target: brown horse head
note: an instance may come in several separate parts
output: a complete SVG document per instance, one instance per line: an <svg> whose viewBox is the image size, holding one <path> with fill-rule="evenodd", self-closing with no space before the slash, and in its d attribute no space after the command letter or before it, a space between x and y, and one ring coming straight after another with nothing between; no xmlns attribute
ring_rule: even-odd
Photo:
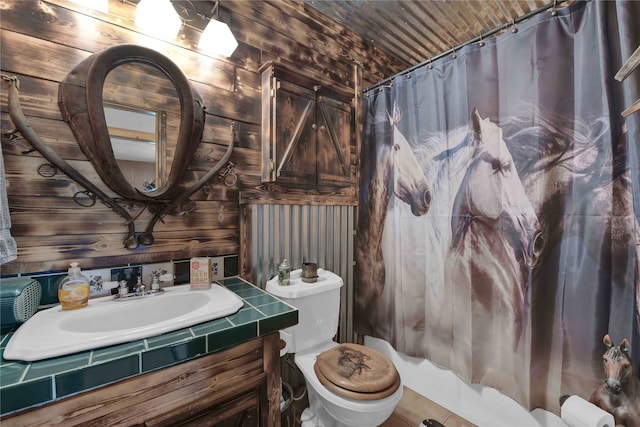
<svg viewBox="0 0 640 427"><path fill-rule="evenodd" d="M629 379L634 379L635 375L629 354L630 345L627 339L623 339L620 345L614 346L610 337L607 333L603 339L603 343L609 348L603 355L603 366L607 378L605 382L606 387L612 394L618 394L622 391L623 387Z"/></svg>

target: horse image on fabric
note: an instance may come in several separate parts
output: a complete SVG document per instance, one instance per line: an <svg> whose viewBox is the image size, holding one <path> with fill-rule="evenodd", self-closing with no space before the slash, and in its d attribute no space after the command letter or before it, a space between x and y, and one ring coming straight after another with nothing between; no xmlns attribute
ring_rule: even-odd
<svg viewBox="0 0 640 427"><path fill-rule="evenodd" d="M636 299L627 297L631 285L634 295L640 286L633 276L638 259L634 246L639 227L633 213L629 170L607 141L611 136L606 118L585 122L577 118L551 114L523 105L527 113L500 118L500 126L473 108L467 125L443 131L420 130L407 140L431 189L428 211L416 217L409 198L387 197L367 198L382 181L392 189L394 172L381 174L361 192L360 214L370 217L358 222L357 259L382 262L382 266L356 287L356 330L382 338L407 355L423 357L452 370L468 381L493 386L527 406L554 407L553 400L566 393L583 394L596 386L600 372L592 367L590 331L606 327L607 318L593 318L590 314L603 300L596 295L609 295L621 310L611 311L609 317L621 324L636 323ZM384 132L411 135L400 130L404 122L395 120ZM560 366L554 361L564 359L574 362ZM418 198L413 205L426 197L414 192ZM570 323L572 334L563 330Z"/></svg>
<svg viewBox="0 0 640 427"><path fill-rule="evenodd" d="M623 117L620 113L638 98L638 81L631 76L619 85L611 77L638 45L638 22L626 17L639 15L639 2L576 2L552 20L546 16L526 21L519 31L497 36L491 43L471 44L424 67L417 67L363 93L365 123L362 141L356 251L363 262L383 263L359 283L362 265L356 266L354 332L385 339L400 353L427 359L470 382L492 386L530 409L541 408L559 413L559 396L576 394L586 399L602 382L602 336L608 333L618 344L624 337L629 341L631 362L637 373L640 362L640 235L639 171L640 114ZM387 144L396 130L405 137L431 189L429 211L416 217L405 194L402 200L394 195L375 202L372 190L382 180L393 187L394 170L372 181L380 147ZM402 112L402 119L382 125L395 102Z"/></svg>
<svg viewBox="0 0 640 427"><path fill-rule="evenodd" d="M544 245L541 229L535 212L525 192L512 157L504 142L501 129L487 119L482 119L475 109L472 114L473 132L471 143L473 154L454 200L451 219L452 229L452 240L445 267L445 283L452 292L446 295L452 296L453 334L455 359L454 368L466 378L505 390L522 400L529 398L521 386L528 381L528 345L520 346L529 314L525 304L532 270L537 264Z"/></svg>
<svg viewBox="0 0 640 427"><path fill-rule="evenodd" d="M384 222L390 200L393 196L407 204L413 216L425 215L430 208L431 198L431 188L405 137L399 132L396 126L400 119L399 110L394 109L393 116L386 111L374 120L372 132L377 131L385 134L384 143L377 147L370 159L363 162L363 173L367 173L370 177L360 194L367 194L366 200L361 199L359 210L359 229L366 230L357 234L355 257L358 270L359 296L356 300L356 311L363 314L359 319L367 319L368 315L378 308L377 303L384 290L385 280L385 273L381 243Z"/></svg>
<svg viewBox="0 0 640 427"><path fill-rule="evenodd" d="M424 135L416 146L416 155L432 189L429 212L421 216L414 215L409 204L391 200L384 218L381 244L385 275L379 298L369 300L368 317L374 319L371 326L375 335L384 337L408 354L424 356L443 366L452 367L468 381L481 379L493 383L503 381L528 383L528 375L522 364L528 363L528 345L520 345L528 316L525 303L531 268L536 262L542 247L540 228L533 208L527 198L499 127L474 110L468 126L437 134ZM490 379L493 371L485 369L485 358L475 358L478 362L474 368L471 362L472 339L482 339L501 356L494 361L504 367L499 378ZM493 334L494 322L501 323L500 334ZM359 288L358 299L367 294L366 288Z"/></svg>
<svg viewBox="0 0 640 427"><path fill-rule="evenodd" d="M530 297L531 306L538 308L531 313L531 365L539 372L555 372L555 375L537 375L532 377L532 406L554 408L556 397L566 393L584 395L598 385L602 369L591 360L597 358L598 336L607 331L612 323L630 328L620 333L631 334L633 323L638 331L640 283L634 276L640 262L635 246L640 230L634 215L631 176L625 160L626 128L611 129L609 117L596 117L588 122L575 117L541 111L534 106L524 106L522 113L506 117L502 121L506 141L517 166L525 189L544 231L545 243L541 257L544 261L533 273ZM593 316L600 310L607 312L606 316ZM615 309L603 308L611 303ZM560 365L562 359L572 361Z"/></svg>

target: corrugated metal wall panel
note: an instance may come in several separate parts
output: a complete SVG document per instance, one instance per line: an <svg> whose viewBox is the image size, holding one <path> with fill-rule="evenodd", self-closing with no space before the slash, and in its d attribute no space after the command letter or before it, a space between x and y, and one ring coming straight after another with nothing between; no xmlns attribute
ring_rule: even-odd
<svg viewBox="0 0 640 427"><path fill-rule="evenodd" d="M277 267L284 258L288 259L293 269L300 268L303 262L316 262L320 267L334 272L342 277L345 285L341 288L341 304L339 342L353 342L353 276L354 222L355 208L351 206L270 205L266 204L251 205L251 266L257 286L264 287L267 281L277 273Z"/></svg>
<svg viewBox="0 0 640 427"><path fill-rule="evenodd" d="M541 8L555 4L562 7L575 1L529 0L460 0L453 1L437 0L337 0L328 1L303 0L305 4L340 23L361 36L374 47L383 51L408 68L433 58L454 47L458 47L503 25L510 25Z"/></svg>

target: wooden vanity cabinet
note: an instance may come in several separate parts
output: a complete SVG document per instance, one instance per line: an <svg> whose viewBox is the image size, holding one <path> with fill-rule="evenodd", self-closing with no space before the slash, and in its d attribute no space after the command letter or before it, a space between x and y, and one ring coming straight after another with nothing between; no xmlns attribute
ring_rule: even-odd
<svg viewBox="0 0 640 427"><path fill-rule="evenodd" d="M47 425L82 426L96 426L129 425L154 427L165 426L280 426L280 375L279 336L276 332L203 357L83 393L37 408L21 412L2 420L2 427Z"/></svg>
<svg viewBox="0 0 640 427"><path fill-rule="evenodd" d="M355 156L355 141L353 135L353 109L351 104L352 94L344 93L339 85L326 83L322 84L311 78L299 75L284 67L270 62L262 66L262 182L276 182L280 184L292 184L316 186L347 187L354 184L355 174L352 169L352 151Z"/></svg>

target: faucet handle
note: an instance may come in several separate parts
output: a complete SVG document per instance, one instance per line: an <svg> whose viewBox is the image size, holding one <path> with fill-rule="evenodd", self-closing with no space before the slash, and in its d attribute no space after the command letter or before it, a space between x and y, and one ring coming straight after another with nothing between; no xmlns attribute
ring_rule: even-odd
<svg viewBox="0 0 640 427"><path fill-rule="evenodd" d="M124 296L128 294L129 291L128 286L128 282L125 280L123 280L119 282L118 293L120 296Z"/></svg>
<svg viewBox="0 0 640 427"><path fill-rule="evenodd" d="M155 291L160 289L160 285L161 283L158 276L153 276L152 279L152 281L150 285L150 289L151 291Z"/></svg>

